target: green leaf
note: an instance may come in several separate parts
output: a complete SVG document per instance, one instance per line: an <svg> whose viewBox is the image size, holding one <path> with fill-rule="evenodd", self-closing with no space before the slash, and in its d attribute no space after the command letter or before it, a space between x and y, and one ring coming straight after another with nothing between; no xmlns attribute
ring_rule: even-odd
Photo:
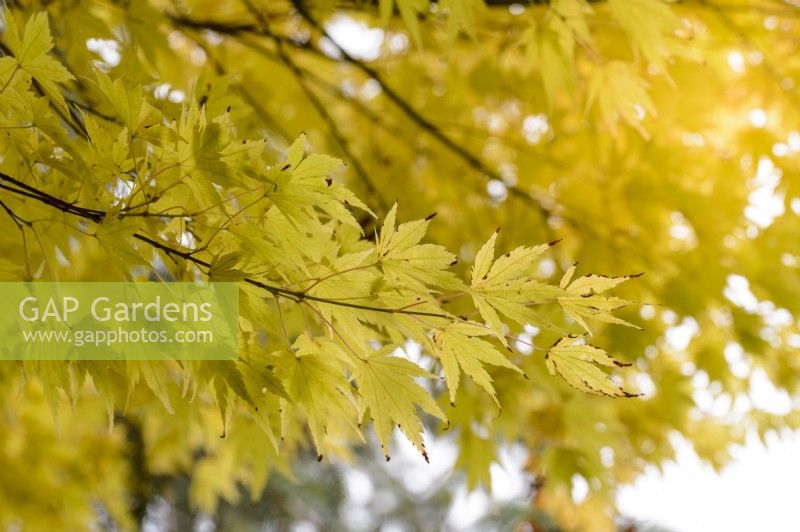
<svg viewBox="0 0 800 532"><path fill-rule="evenodd" d="M448 269L457 262L456 256L442 246L431 244L420 244L434 215L424 219L404 223L395 229L396 206L395 204L385 218L376 246L378 257L382 270L391 281L397 285L404 285L415 291L427 293L427 286L458 290L463 288L463 283Z"/></svg>
<svg viewBox="0 0 800 532"><path fill-rule="evenodd" d="M578 278L574 280L566 287L566 291L572 293L585 297L604 292L619 285L620 284L633 278L639 277L641 274L613 277L593 274L589 274Z"/></svg>
<svg viewBox="0 0 800 532"><path fill-rule="evenodd" d="M325 453L327 429L331 420L342 418L349 420L355 431L355 405L350 393L350 386L345 377L342 362L348 358L337 345L329 341L302 334L293 344L293 352L283 357L279 372L286 391L292 402L303 412L307 419L312 438L320 456Z"/></svg>
<svg viewBox="0 0 800 532"><path fill-rule="evenodd" d="M40 83L46 95L62 108L66 110L66 104L63 96L56 84L75 79L64 66L48 54L53 47L47 14L42 12L35 14L29 18L21 36L13 14L5 7L4 14L6 25L5 35L7 43L21 69L29 74Z"/></svg>
<svg viewBox="0 0 800 532"><path fill-rule="evenodd" d="M306 137L303 133L292 143L287 153L287 164L293 169L297 167L301 162L305 153Z"/></svg>
<svg viewBox="0 0 800 532"><path fill-rule="evenodd" d="M612 367L626 367L632 365L618 361L599 348L585 343L581 343L582 337L574 335L570 335L561 338L547 351L545 358L547 367L551 375L560 375L572 386L577 389L586 392L614 397L635 397L639 395L626 391L612 380L599 366Z"/></svg>
<svg viewBox="0 0 800 532"><path fill-rule="evenodd" d="M496 239L499 232L499 228L480 249L476 255L472 270L472 286L474 287L477 283L486 279L493 260L494 260L494 251Z"/></svg>
<svg viewBox="0 0 800 532"><path fill-rule="evenodd" d="M459 434L458 441L459 454L455 465L466 472L468 489L474 489L481 485L490 492L492 486L490 470L490 466L497 458L496 454L497 450L495 444L491 439L480 436L468 427L464 427Z"/></svg>
<svg viewBox="0 0 800 532"><path fill-rule="evenodd" d="M108 256L126 276L130 276L130 266L135 265L143 265L149 263L135 247L133 235L138 231L138 222L133 218L119 218L112 213L105 217L103 221L97 226L94 235L98 243Z"/></svg>
<svg viewBox="0 0 800 532"><path fill-rule="evenodd" d="M607 297L598 295L626 281L640 276L640 274L616 277L610 277L592 274L572 280L577 265L572 265L562 277L560 285L564 292L558 297L558 301L563 310L583 327L585 331L591 333L590 329L584 318L587 318L602 322L618 324L638 329L639 327L613 315L612 312L620 309L630 304L627 300L615 297Z"/></svg>
<svg viewBox="0 0 800 532"><path fill-rule="evenodd" d="M552 108L560 95L567 95L571 94L575 86L574 49L574 40L572 32L558 17L551 17L544 21L538 22L534 21L521 35L521 44L525 47L528 64L538 66L548 104Z"/></svg>
<svg viewBox="0 0 800 532"><path fill-rule="evenodd" d="M152 361L145 361L127 360L127 367L132 390L142 377L147 386L156 396L161 402L166 410L171 414L175 412L172 406L168 389L169 381L167 368L161 363Z"/></svg>
<svg viewBox="0 0 800 532"><path fill-rule="evenodd" d="M618 121L623 121L635 129L644 139L649 139L649 135L642 123L647 114L655 116L656 110L648 91L649 84L640 76L632 65L619 61L610 61L601 67L596 68L590 80L587 101L587 110L597 105L601 115L612 136L618 136Z"/></svg>
<svg viewBox="0 0 800 532"><path fill-rule="evenodd" d="M488 330L478 325L465 322L457 322L443 329L436 330L433 335L436 356L440 359L443 367L451 403L454 403L459 384L461 371L468 375L492 397L496 404L500 408L492 382L491 376L486 372L484 365L491 365L508 368L524 375L523 371L511 362L490 343L480 337L488 334Z"/></svg>
<svg viewBox="0 0 800 532"><path fill-rule="evenodd" d="M418 416L417 407L445 422L445 415L430 395L414 379L419 377L428 378L436 378L433 374L429 373L410 361L378 352L367 358L357 361L353 373L359 390L361 418L368 409L373 422L376 434L388 460L389 457L388 445L394 427L398 425L401 430L427 460L428 456L421 435L423 426Z"/></svg>
<svg viewBox="0 0 800 532"><path fill-rule="evenodd" d="M422 47L421 28L420 30L419 16L424 14L428 9L430 4L429 0L394 0L401 17L409 31L415 44L419 47Z"/></svg>
<svg viewBox="0 0 800 532"><path fill-rule="evenodd" d="M299 183L308 180L315 180L319 178L328 176L343 165L342 160L322 154L311 154L302 160L294 169L292 173L293 180Z"/></svg>
<svg viewBox="0 0 800 532"><path fill-rule="evenodd" d="M108 100L112 107L114 112L121 120L131 134L144 134L143 126L157 123L154 117L158 114L154 107L147 101L142 86L129 79L123 78L116 78L112 79L104 73L97 71L95 75L98 88ZM152 124L145 124L152 120Z"/></svg>
<svg viewBox="0 0 800 532"><path fill-rule="evenodd" d="M266 185L265 193L280 211L294 224L307 230L317 230L315 211L323 212L332 219L361 231L361 226L345 205L355 206L375 216L370 209L348 189L333 180L331 174L343 165L341 160L323 154L312 154L303 158L305 140L302 135L291 145L287 158L287 164L280 168L273 169L269 176L273 182Z"/></svg>
<svg viewBox="0 0 800 532"><path fill-rule="evenodd" d="M237 282L247 277L247 273L238 268L241 262L242 256L240 253L224 253L226 254L215 255L210 264L208 271L209 278L214 281L223 282Z"/></svg>
<svg viewBox="0 0 800 532"><path fill-rule="evenodd" d="M663 71L666 59L678 51L675 41L674 34L675 29L679 27L680 21L678 17L672 10L669 3L659 0L609 0L608 6L611 13L631 39L632 44L636 50L641 52L648 61Z"/></svg>
<svg viewBox="0 0 800 532"><path fill-rule="evenodd" d="M476 38L477 26L476 22L477 17L486 11L486 6L482 0L442 0L440 3L442 10L447 13L447 19L448 37L452 43L458 35L458 31L462 31L472 38Z"/></svg>
<svg viewBox="0 0 800 532"><path fill-rule="evenodd" d="M561 293L556 287L530 280L530 270L535 262L554 242L532 247L519 247L494 261L494 249L497 233L496 231L478 252L473 266L470 293L478 311L504 346L507 346L505 326L498 313L520 324L533 323L542 324L541 320L530 306L538 303L555 300Z"/></svg>

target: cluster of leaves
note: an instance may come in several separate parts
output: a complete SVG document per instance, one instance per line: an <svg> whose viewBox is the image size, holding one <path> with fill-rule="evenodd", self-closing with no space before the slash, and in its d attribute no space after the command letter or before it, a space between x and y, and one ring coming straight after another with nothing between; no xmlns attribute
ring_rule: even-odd
<svg viewBox="0 0 800 532"><path fill-rule="evenodd" d="M648 134L642 122L646 115L655 116L656 110L647 89L649 85L640 72L642 61L660 74L668 76L667 65L673 58L688 54L685 42L692 36L668 4L660 0L611 0L601 9L602 15L587 0L554 0L541 10L524 10L521 4L515 7L526 26L518 36L517 45L524 50L528 69L535 69L541 79L551 107L573 94L579 81L589 85L585 106L597 108L604 123L613 135L619 135L618 124L623 122L647 138ZM433 2L429 0L380 0L380 9L384 21L388 21L393 8L397 9L417 45L422 46L420 19L441 12L446 20L448 38L452 41L459 32L475 38L487 8L478 0L459 2ZM605 53L598 44L592 28L605 18L610 18L616 30L624 33L628 38L630 50ZM586 59L591 67L579 74L579 56Z"/></svg>
<svg viewBox="0 0 800 532"><path fill-rule="evenodd" d="M102 365L31 365L21 368L79 396L86 372L112 408L125 409L125 420L140 420L147 474L158 476L183 471L192 476L191 502L210 513L219 497L235 503L237 480L257 490L271 470L287 471L294 449L309 443L306 408L279 394L303 396L302 382L277 370L322 340L345 351L328 366L308 358L319 374L334 368L342 376L320 408L326 453L345 457L359 437L359 410L364 408L353 363L370 352L354 355L339 336L353 335L374 351L405 341L405 334L372 342L392 324L430 333L421 359L408 343L409 362L445 380L413 377L408 365L399 372L431 394L450 425L424 415L430 434L458 441L458 463L471 486L490 483L489 469L504 444L520 442L530 452L526 469L541 480L535 503L566 528L611 529L616 486L672 456L671 436L677 432L693 443L700 456L719 468L747 427L759 431L800 427L797 408L774 410L748 398L752 380L765 378L791 395L800 392L796 351L800 294L798 85L800 48L796 8L784 3L707 1L682 3L631 0L589 2L301 1L188 0L184 2L72 0L46 3L56 47L49 53L2 61L8 99L25 98L29 109L3 103L2 172L36 191L0 182L28 194L23 205L18 194L2 189L0 260L4 278L112 279L128 274L168 279L206 277L244 282L249 349L239 365L143 366L125 372ZM425 229L424 243L458 251L461 263L445 268L412 267L399 262L347 272L342 258L376 249L395 199L405 220L440 213ZM296 184L283 162L302 131L313 148L347 162L297 189L309 197L329 239L295 229L307 222L276 211L254 222L270 206L291 210L298 199L279 190ZM618 373L635 382L643 400L620 401L583 393L583 381L613 368L597 353L585 373L568 370L577 349L584 352L581 319L592 329L592 343L637 364ZM474 278L469 270L483 245L484 276L498 263L483 244L497 226L496 247L532 257L531 243L562 240L507 281L525 295ZM595 295L559 282L576 259L582 271L648 274L613 291L629 300L650 302L640 313L595 288ZM135 180L149 162L176 186L159 199ZM354 292L365 298L342 303L447 314L449 319L328 305L312 298L345 298ZM245 182L263 185L272 179L271 198L257 200L257 188L208 212L198 212ZM106 219L105 213L129 208L133 201L153 201L141 216ZM37 16L38 2L8 2L19 21ZM591 487L585 502L572 500L572 483L579 476ZM422 304L390 292L396 284L424 294ZM228 422L227 439L218 439L220 404ZM338 311L355 312L356 319L328 326ZM428 248L419 251L443 265L445 251ZM548 366L561 371L579 390L549 375ZM617 326L611 318L646 325L643 331ZM470 359L457 351L464 340L474 347ZM9 364L8 382L18 380L20 367ZM349 199L341 184L363 200L361 208ZM4 36L3 55L13 56L11 40ZM51 405L60 401L53 387L46 387ZM525 307L527 296L546 302ZM401 352L380 360L407 360ZM273 257L250 264L249 255Z"/></svg>
<svg viewBox="0 0 800 532"><path fill-rule="evenodd" d="M628 324L610 314L628 302L601 294L629 278L589 275L573 279L574 266L556 287L530 277L540 255L555 243L515 249L495 259L496 231L476 255L469 285L452 270L459 260L442 246L423 242L433 216L397 225L394 205L371 240L353 211L374 218L374 213L335 177L342 161L322 154L306 155L303 135L289 147L285 160L275 161L265 147L266 140L240 137L228 111L213 116L197 95L173 117L151 104L140 85L96 71L91 81L103 105L85 109L66 101L64 83L75 79L50 53L53 46L46 14L35 14L19 27L14 14L6 10L4 36L10 55L0 58L0 125L4 133L2 172L0 176L5 223L17 228L5 232L4 250L24 260L2 273L5 280L202 279L241 282L242 359L235 362L191 362L177 370L164 363L23 362L25 376L41 380L54 413L58 410L59 390L77 400L87 376L107 404L110 417L127 403L142 380L170 412L177 411L171 387L181 381L185 401L199 393L211 396L227 425L231 417L243 415L254 420L279 452L282 439L304 418L320 456L334 447L333 436L362 439L361 422L371 421L388 460L390 438L396 425L426 458L419 409L447 423L447 414L437 402L435 390L418 382L438 376L397 353L409 339L421 345L441 369L453 404L464 372L500 405L489 369L493 366L524 374L505 349L514 338L507 323L531 324L562 331L539 310L546 305L560 307L589 333L587 319ZM631 397L598 366L625 366L601 349L578 341L579 336L565 336L545 352L549 370L580 389L597 394ZM474 308L459 316L446 305L461 296L471 297ZM81 263L114 265L113 269L75 268Z"/></svg>

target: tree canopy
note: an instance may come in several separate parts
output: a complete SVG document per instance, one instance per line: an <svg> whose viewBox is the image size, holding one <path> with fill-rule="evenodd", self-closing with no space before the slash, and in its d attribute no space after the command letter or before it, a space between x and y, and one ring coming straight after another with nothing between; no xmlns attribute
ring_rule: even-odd
<svg viewBox="0 0 800 532"><path fill-rule="evenodd" d="M393 434L401 433L430 461L423 434L452 433L461 452L457 464L472 488L490 483L489 469L501 444L522 443L529 454L527 469L538 478L535 503L567 529L613 529L615 487L673 456L670 438L680 433L716 468L748 430L797 429L798 335L800 241L799 8L791 3L639 0L520 2L470 0L288 1L227 0L31 1L5 2L0 65L0 281L201 280L240 282L241 357L236 361L149 362L29 361L1 363L0 527L83 529L101 513L124 530L136 526L160 476L189 475L191 504L212 516L221 503L238 502L241 484L257 498L273 473L291 477L293 464L310 448L320 460L359 460L353 450L375 439L390 460ZM785 409L763 408L750 391L766 382L785 397ZM574 502L569 491L576 474L591 487L586 501Z"/></svg>

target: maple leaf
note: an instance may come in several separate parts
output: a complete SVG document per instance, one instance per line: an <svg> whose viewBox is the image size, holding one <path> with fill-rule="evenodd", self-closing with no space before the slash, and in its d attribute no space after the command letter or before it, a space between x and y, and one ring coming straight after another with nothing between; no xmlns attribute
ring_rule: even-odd
<svg viewBox="0 0 800 532"><path fill-rule="evenodd" d="M575 84L575 70L573 65L574 45L573 31L570 27L563 23L561 17L551 17L546 21L538 22L534 21L523 33L521 37L521 44L525 47L527 59L530 65L536 64L541 72L542 80L548 104L552 107L559 95L570 94Z"/></svg>
<svg viewBox="0 0 800 532"><path fill-rule="evenodd" d="M161 402L166 410L170 413L175 412L171 403L169 389L169 376L164 367L157 362L144 360L128 360L126 366L130 383L130 390L134 389L138 382L143 378L147 386L156 396Z"/></svg>
<svg viewBox="0 0 800 532"><path fill-rule="evenodd" d="M348 358L337 345L328 341L303 334L294 342L292 353L282 358L279 374L292 403L298 406L306 416L312 437L320 457L324 453L326 446L325 441L328 424L334 419L342 417L350 421L353 429L357 431L355 424L355 404L351 397L349 384L344 376L342 362Z"/></svg>
<svg viewBox="0 0 800 532"><path fill-rule="evenodd" d="M474 381L491 395L496 404L500 407L492 382L491 376L486 372L484 365L491 365L508 368L524 375L523 371L512 363L489 342L480 338L490 332L479 325L463 322L457 322L443 329L435 330L433 337L436 348L435 353L442 363L449 393L451 403L454 403L459 383L461 371L470 376Z"/></svg>
<svg viewBox="0 0 800 532"><path fill-rule="evenodd" d="M215 255L210 264L208 271L209 279L213 281L224 282L237 282L243 280L248 274L239 268L242 258L242 254L234 252Z"/></svg>
<svg viewBox="0 0 800 532"><path fill-rule="evenodd" d="M415 382L414 378L436 378L434 375L405 359L389 355L384 352L377 352L356 362L353 372L354 378L358 385L360 400L360 418L368 410L374 424L374 429L385 455L389 459L388 445L394 426L398 425L403 433L419 451L427 461L428 457L421 434L423 429L422 423L418 416L417 407L445 422L446 416L427 391Z"/></svg>
<svg viewBox="0 0 800 532"><path fill-rule="evenodd" d="M341 160L322 154L312 154L304 157L305 136L301 135L289 148L286 165L279 168L273 168L268 177L271 182L265 189L265 193L287 218L300 227L309 227L309 219L313 220L313 210L320 210L335 220L352 227L361 230L359 223L345 205L354 206L374 216L373 212L355 195L331 177L332 173L343 165Z"/></svg>
<svg viewBox="0 0 800 532"><path fill-rule="evenodd" d="M48 17L46 13L38 13L29 18L21 35L14 16L8 9L4 7L5 31L5 38L20 68L32 76L36 81L40 83L45 93L57 104L63 109L66 109L66 102L57 84L74 79L71 73L60 63L48 54L53 49L53 43L50 32Z"/></svg>
<svg viewBox="0 0 800 532"><path fill-rule="evenodd" d="M630 304L629 301L616 297L607 297L600 294L624 282L642 275L638 274L614 277L591 274L571 280L578 265L573 265L565 273L560 282L559 286L564 292L558 298L558 302L565 312L579 323L587 332L592 333L584 318L588 318L602 322L618 324L639 329L639 327L613 315L613 311L618 310Z"/></svg>
<svg viewBox="0 0 800 532"><path fill-rule="evenodd" d="M134 237L139 227L137 221L132 218L120 218L111 213L96 228L94 235L101 247L112 261L119 267L120 271L129 276L130 264L147 264L147 261L134 246Z"/></svg>
<svg viewBox="0 0 800 532"><path fill-rule="evenodd" d="M652 100L647 90L649 86L648 82L639 76L632 65L619 61L611 61L595 70L589 82L589 88L587 98L587 111L597 104L601 115L612 136L619 135L618 121L622 120L632 127L645 139L650 139L649 134L642 124L645 115L656 116L656 110Z"/></svg>
<svg viewBox="0 0 800 532"><path fill-rule="evenodd" d="M157 116L156 110L146 99L143 88L132 80L124 78L116 78L112 79L104 73L99 71L95 73L97 87L110 103L113 110L131 134L146 135L148 139L156 140L155 136L147 135L147 130L143 128L150 119L157 125L158 121L153 118Z"/></svg>
<svg viewBox="0 0 800 532"><path fill-rule="evenodd" d="M395 204L386 216L376 244L378 259L382 269L389 279L399 285L406 285L415 290L426 292L428 284L454 290L462 289L463 284L449 269L456 262L456 256L446 250L443 246L431 244L420 244L434 216L401 224L395 228L397 205Z"/></svg>
<svg viewBox="0 0 800 532"><path fill-rule="evenodd" d="M443 10L446 10L448 14L448 37L452 42L457 36L459 31L463 31L471 38L475 39L477 30L476 19L486 10L486 6L482 0L442 0L441 5Z"/></svg>
<svg viewBox="0 0 800 532"><path fill-rule="evenodd" d="M608 5L611 13L631 39L631 44L640 51L648 61L660 70L666 68L665 60L680 50L673 35L675 30L680 24L679 18L672 10L669 4L660 0L609 0Z"/></svg>
<svg viewBox="0 0 800 532"><path fill-rule="evenodd" d="M392 13L395 5L403 21L410 33L415 44L420 47L422 46L421 31L418 17L423 14L429 8L430 0L379 0L379 9L381 17L384 21L388 21Z"/></svg>
<svg viewBox="0 0 800 532"><path fill-rule="evenodd" d="M621 362L607 354L604 350L594 346L580 342L582 337L575 335L571 335L560 338L549 348L545 356L546 365L551 375L561 375L570 385L579 390L595 394L616 397L635 397L639 395L625 391L622 387L615 383L599 366L614 367L627 367L632 364Z"/></svg>
<svg viewBox="0 0 800 532"><path fill-rule="evenodd" d="M459 433L458 442L459 454L455 464L466 471L468 489L473 489L481 485L489 491L492 485L490 467L497 459L497 451L495 442L488 438L480 436L470 429L466 428Z"/></svg>
<svg viewBox="0 0 800 532"><path fill-rule="evenodd" d="M551 325L543 322L533 309L530 305L555 300L561 292L555 287L529 279L529 271L534 263L554 242L532 247L519 247L494 261L494 249L498 232L496 231L478 252L472 269L470 293L475 304L481 315L504 346L508 346L504 324L498 312L510 319L522 325L529 323Z"/></svg>

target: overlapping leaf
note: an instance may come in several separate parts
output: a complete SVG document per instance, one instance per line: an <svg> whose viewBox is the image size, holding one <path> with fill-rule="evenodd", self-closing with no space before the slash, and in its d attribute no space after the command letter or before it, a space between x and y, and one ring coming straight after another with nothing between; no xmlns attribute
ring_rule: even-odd
<svg viewBox="0 0 800 532"><path fill-rule="evenodd" d="M541 319L531 306L556 299L560 294L560 290L556 287L535 281L530 278L530 271L533 264L553 243L530 247L520 247L494 260L494 249L497 235L496 231L478 252L472 269L470 293L475 304L481 315L501 342L507 346L505 327L500 315L522 325L528 323L541 324Z"/></svg>
<svg viewBox="0 0 800 532"><path fill-rule="evenodd" d="M460 289L464 284L448 269L456 263L456 257L442 246L431 244L419 244L426 233L433 216L401 224L395 228L397 206L395 205L386 216L378 239L376 247L381 268L389 279L398 286L406 286L412 290L425 293L429 286L455 290Z"/></svg>
<svg viewBox="0 0 800 532"><path fill-rule="evenodd" d="M582 391L600 395L615 397L634 397L638 395L625 390L611 379L600 367L627 367L631 364L621 362L607 354L604 350L581 342L582 338L573 334L561 338L548 350L545 356L547 367L551 375L560 375L572 386Z"/></svg>
<svg viewBox="0 0 800 532"><path fill-rule="evenodd" d="M614 277L610 277L592 274L572 279L578 265L573 265L565 273L560 282L560 287L565 292L558 297L558 302L567 314L577 321L587 332L592 332L585 320L590 319L607 323L613 323L638 328L637 326L613 315L613 311L618 310L631 303L618 297L600 295L604 292L628 280L637 277L642 274Z"/></svg>
<svg viewBox="0 0 800 532"><path fill-rule="evenodd" d="M343 363L348 358L337 344L302 334L293 345L293 352L281 358L282 364L279 371L285 389L292 402L299 407L306 416L313 440L319 453L323 453L326 447L325 440L328 424L335 420L344 419L349 420L355 430L355 404L351 397L349 384L344 376Z"/></svg>
<svg viewBox="0 0 800 532"><path fill-rule="evenodd" d="M443 329L436 330L433 336L436 349L435 353L441 362L443 367L451 403L455 401L456 394L460 380L460 375L462 371L469 376L491 396L495 402L499 406L491 376L487 373L485 366L490 365L508 368L522 374L522 370L511 362L489 342L481 338L489 333L487 329L475 324L464 322L456 322Z"/></svg>
<svg viewBox="0 0 800 532"><path fill-rule="evenodd" d="M398 426L403 433L423 455L427 461L428 456L421 435L423 426L418 416L417 408L419 408L443 421L447 418L429 393L416 382L415 378L434 378L434 375L405 359L378 352L371 356L356 362L353 374L359 389L361 417L368 410L374 424L375 432L387 458L389 457L388 444L394 427Z"/></svg>
<svg viewBox="0 0 800 532"><path fill-rule="evenodd" d="M46 13L38 13L29 18L21 34L13 14L8 9L4 7L5 33L5 39L17 62L19 68L26 72L38 82L46 94L62 108L66 109L65 101L57 84L74 78L65 67L49 54L53 47L53 43L50 32L48 17Z"/></svg>
<svg viewBox="0 0 800 532"><path fill-rule="evenodd" d="M306 227L310 217L314 218L314 211L321 211L341 223L349 225L360 230L360 225L345 205L352 205L372 215L372 211L353 193L332 178L332 174L343 165L341 160L322 154L311 154L304 158L305 137L301 136L290 147L287 164L279 168L273 168L267 177L270 182L266 188L265 193L287 218L300 226Z"/></svg>

